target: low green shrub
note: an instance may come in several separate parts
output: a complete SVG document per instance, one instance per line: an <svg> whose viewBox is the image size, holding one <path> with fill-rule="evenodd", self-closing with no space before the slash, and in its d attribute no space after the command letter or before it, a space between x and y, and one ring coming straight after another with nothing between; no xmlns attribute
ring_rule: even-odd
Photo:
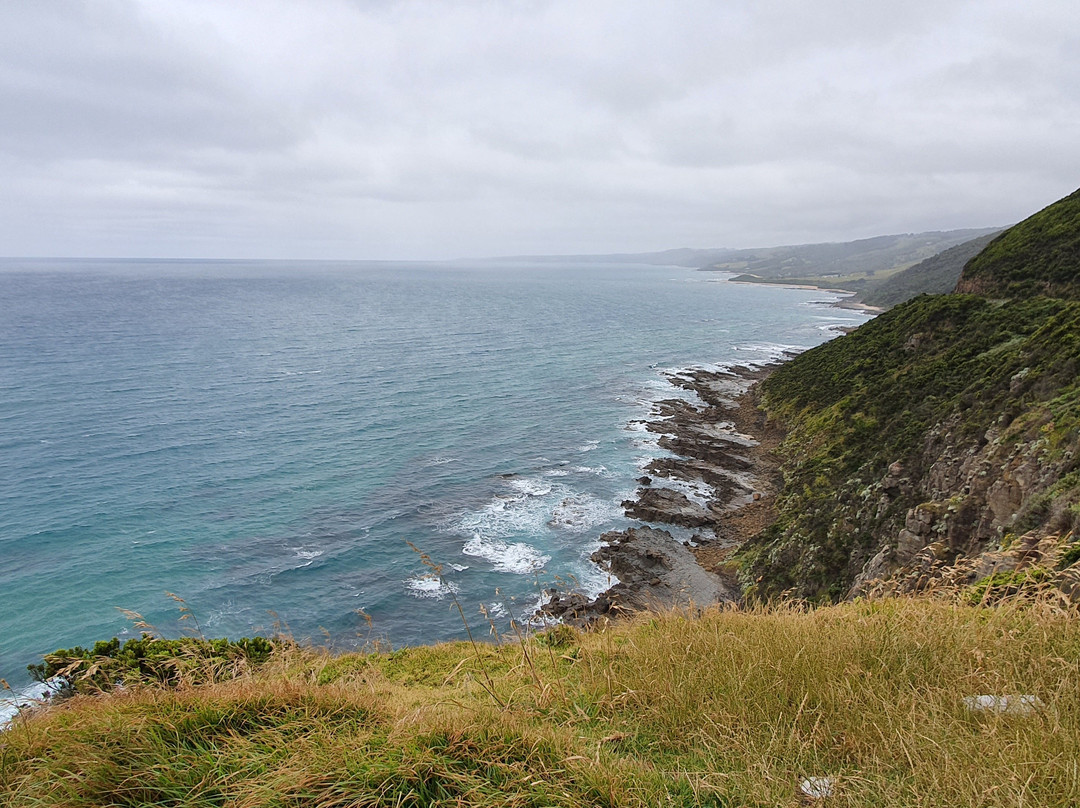
<svg viewBox="0 0 1080 808"><path fill-rule="evenodd" d="M275 641L260 637L243 638L238 640L193 638L164 639L145 634L141 638L128 640L122 644L118 638L96 642L90 650L79 646L69 649L61 649L45 656L42 663L29 665L27 669L34 680L40 682L60 680L59 696L106 691L120 685L127 686L142 683L171 686L229 679L251 667L256 667L266 662L275 650Z"/></svg>

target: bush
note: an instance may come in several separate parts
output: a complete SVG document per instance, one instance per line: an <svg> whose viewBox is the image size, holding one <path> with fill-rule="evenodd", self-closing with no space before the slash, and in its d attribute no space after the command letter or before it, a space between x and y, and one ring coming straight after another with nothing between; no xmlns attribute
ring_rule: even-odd
<svg viewBox="0 0 1080 808"><path fill-rule="evenodd" d="M97 642L90 650L77 646L70 649L60 649L43 657L43 663L27 666L31 677L38 682L61 679L60 696L112 690L115 686L148 683L168 686L217 681L233 678L241 671L264 664L275 650L275 642L262 637L244 638L237 640L192 638L164 639L145 634L141 638L129 640L122 644L118 638Z"/></svg>

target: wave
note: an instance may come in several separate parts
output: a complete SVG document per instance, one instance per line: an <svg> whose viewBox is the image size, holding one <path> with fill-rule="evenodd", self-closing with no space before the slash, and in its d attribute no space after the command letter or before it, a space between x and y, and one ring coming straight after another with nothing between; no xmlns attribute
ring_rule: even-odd
<svg viewBox="0 0 1080 808"><path fill-rule="evenodd" d="M435 456L425 463L426 466L436 466L443 465L455 462L458 462L458 458L439 456Z"/></svg>
<svg viewBox="0 0 1080 808"><path fill-rule="evenodd" d="M0 731L6 729L14 719L25 709L30 709L43 703L47 697L58 690L58 686L48 683L35 683L6 696L0 697Z"/></svg>
<svg viewBox="0 0 1080 808"><path fill-rule="evenodd" d="M543 554L534 547L524 542L510 543L497 539L486 539L479 535L474 535L462 549L463 553L470 556L479 557L491 562L495 571L505 572L522 575L540 571L551 557Z"/></svg>
<svg viewBox="0 0 1080 808"><path fill-rule="evenodd" d="M744 354L759 354L758 358L750 357L744 358L740 357L739 361L728 366L727 370L737 365L745 366L756 369L781 361L791 356L808 350L809 346L803 345L771 343L746 343L732 346L732 350Z"/></svg>
<svg viewBox="0 0 1080 808"><path fill-rule="evenodd" d="M239 618L248 616L250 609L231 600L227 600L218 608L211 610L205 621L206 629L216 630L224 626L232 626L236 624Z"/></svg>
<svg viewBox="0 0 1080 808"><path fill-rule="evenodd" d="M407 592L414 597L425 599L432 599L441 600L456 594L460 591L459 585L430 574L426 574L409 578L405 582Z"/></svg>
<svg viewBox="0 0 1080 808"><path fill-rule="evenodd" d="M699 481L690 481L673 478L661 477L655 477L653 486L659 488L665 488L679 492L686 496L688 500L706 508L713 495L712 487L706 483Z"/></svg>
<svg viewBox="0 0 1080 808"><path fill-rule="evenodd" d="M606 523L617 520L622 514L621 508L613 502L606 502L590 495L576 494L565 497L554 509L547 525L575 533L584 533Z"/></svg>
<svg viewBox="0 0 1080 808"><path fill-rule="evenodd" d="M552 485L541 480L537 480L528 478L514 478L509 481L510 487L529 497L542 497L552 492Z"/></svg>

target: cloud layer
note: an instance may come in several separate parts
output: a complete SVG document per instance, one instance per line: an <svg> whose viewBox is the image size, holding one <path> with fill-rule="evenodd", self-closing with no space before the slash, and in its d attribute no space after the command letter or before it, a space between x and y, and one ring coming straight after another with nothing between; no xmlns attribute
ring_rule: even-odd
<svg viewBox="0 0 1080 808"><path fill-rule="evenodd" d="M849 239L885 233L1004 224L1017 220L1080 186L1080 151L1074 147L1080 106L1080 35L1073 0L913 0L892 4L795 0L646 2L523 0L461 2L108 0L28 3L0 0L0 254L233 257L428 258L527 253L638 251L681 246L741 246Z"/></svg>

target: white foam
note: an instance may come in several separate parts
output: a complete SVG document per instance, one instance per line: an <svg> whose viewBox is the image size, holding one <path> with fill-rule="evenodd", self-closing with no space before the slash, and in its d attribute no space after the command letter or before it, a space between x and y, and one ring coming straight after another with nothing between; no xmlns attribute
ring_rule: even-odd
<svg viewBox="0 0 1080 808"><path fill-rule="evenodd" d="M701 366L679 368L665 368L659 371L661 378L651 379L645 382L645 388L653 394L645 397L650 406L650 411L660 401L676 399L685 401L690 404L695 405L704 404L696 391L677 385L672 381L672 377L684 377Z"/></svg>
<svg viewBox="0 0 1080 808"><path fill-rule="evenodd" d="M527 575L541 569L552 559L533 543L550 535L553 529L575 533L584 533L600 525L618 519L622 512L615 504L585 493L574 492L568 486L554 480L570 474L570 470L552 469L538 477L510 479L506 485L516 493L497 495L480 509L459 515L447 528L466 538L462 551L464 555L486 559L498 571ZM574 472L611 476L607 469L602 467L575 467ZM552 476L551 471L563 472Z"/></svg>
<svg viewBox="0 0 1080 808"><path fill-rule="evenodd" d="M647 466L654 460L661 457L670 457L672 454L658 445L658 443L652 443L643 441L639 443L635 443L635 447L646 451L649 453L636 458L635 463L639 470L643 471L647 471Z"/></svg>
<svg viewBox="0 0 1080 808"><path fill-rule="evenodd" d="M217 609L211 610L204 622L207 629L215 629L224 622L228 621L235 624L235 618L246 613L248 611L246 607L237 605L233 600L228 600Z"/></svg>
<svg viewBox="0 0 1080 808"><path fill-rule="evenodd" d="M323 373L324 369L317 369L315 370L306 370L298 371L282 370L278 371L279 375L287 377L310 375L315 375Z"/></svg>
<svg viewBox="0 0 1080 808"><path fill-rule="evenodd" d="M551 596L545 592L539 596L533 604L522 611L520 617L520 622L531 630L540 630L558 624L561 620L540 610L551 600Z"/></svg>
<svg viewBox="0 0 1080 808"><path fill-rule="evenodd" d="M298 548L292 548L295 552L295 557L301 559L308 560L317 558L323 555L325 551L319 550L305 550Z"/></svg>
<svg viewBox="0 0 1080 808"><path fill-rule="evenodd" d="M477 511L464 514L451 526L454 531L466 536L480 536L484 538L507 538L523 533L534 533L543 529L549 512L549 506L543 498L522 495L517 497L497 497Z"/></svg>
<svg viewBox="0 0 1080 808"><path fill-rule="evenodd" d="M606 467L602 465L594 467L584 466L575 466L572 470L577 473L584 474L590 474L598 476L611 476Z"/></svg>
<svg viewBox="0 0 1080 808"><path fill-rule="evenodd" d="M621 508L614 503L604 501L592 496L583 494L576 494L564 498L554 509L547 524L574 533L584 533L598 526L616 519L622 514Z"/></svg>
<svg viewBox="0 0 1080 808"><path fill-rule="evenodd" d="M597 449L599 446L599 441L593 440L594 441L589 441L582 445L578 447L578 452L588 452Z"/></svg>
<svg viewBox="0 0 1080 808"><path fill-rule="evenodd" d="M427 461L426 465L431 466L437 466L455 462L459 462L457 458L437 456Z"/></svg>
<svg viewBox="0 0 1080 808"><path fill-rule="evenodd" d="M497 539L486 539L477 534L464 545L462 552L467 555L482 558L492 563L496 571L518 574L530 574L541 569L550 560L550 556L541 554L535 547L523 542L510 543Z"/></svg>
<svg viewBox="0 0 1080 808"><path fill-rule="evenodd" d="M564 469L550 469L543 472L544 476L555 477L561 477L568 476L570 472Z"/></svg>
<svg viewBox="0 0 1080 808"><path fill-rule="evenodd" d="M434 575L427 574L416 576L405 581L408 592L415 597L420 598L441 600L445 598L458 593L460 587L455 583L446 581Z"/></svg>
<svg viewBox="0 0 1080 808"><path fill-rule="evenodd" d="M47 697L59 689L59 685L55 683L36 683L25 688L15 692L11 695L0 697L0 731L6 729L14 718L23 710L42 704Z"/></svg>
<svg viewBox="0 0 1080 808"><path fill-rule="evenodd" d="M746 358L740 357L738 364L754 368L759 368L785 359L788 355L800 353L808 350L808 346L788 344L766 343L751 343L732 346L733 350L738 352L762 354L762 358Z"/></svg>
<svg viewBox="0 0 1080 808"><path fill-rule="evenodd" d="M542 497L552 492L552 485L541 480L525 478L516 478L509 481L510 486L521 493L531 497Z"/></svg>

